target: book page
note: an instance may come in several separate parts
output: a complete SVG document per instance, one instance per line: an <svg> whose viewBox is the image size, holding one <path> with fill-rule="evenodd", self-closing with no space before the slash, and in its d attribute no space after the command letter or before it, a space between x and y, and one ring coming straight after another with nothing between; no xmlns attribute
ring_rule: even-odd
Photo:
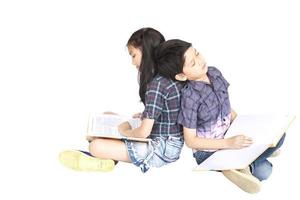
<svg viewBox="0 0 300 200"><path fill-rule="evenodd" d="M260 144L254 144L250 146L249 147L237 150L230 149L226 150L220 150L216 152L213 154L202 163L195 168L194 170L220 170L239 169L243 169L245 168L251 163L268 148L268 145Z"/></svg>
<svg viewBox="0 0 300 200"><path fill-rule="evenodd" d="M128 120L125 118L127 117L116 115L98 114L94 114L90 116L90 120L89 123L90 129L88 132L89 135L98 136L108 136L119 137L123 136L118 132L118 125Z"/></svg>
<svg viewBox="0 0 300 200"><path fill-rule="evenodd" d="M94 121L95 119L95 124L98 125L113 126L111 127L117 126L123 122L124 122L128 120L127 117L116 115L100 114L95 114L93 117Z"/></svg>
<svg viewBox="0 0 300 200"><path fill-rule="evenodd" d="M147 138L136 138L123 136L118 130L118 125L119 125L124 122L128 121L130 125L132 128L136 128L140 126L142 121L138 118L132 118L124 116L117 115L101 114L91 114L89 119L87 135L89 136L96 137L110 138L117 139L126 139L144 142L147 142L151 140Z"/></svg>
<svg viewBox="0 0 300 200"><path fill-rule="evenodd" d="M273 146L277 144L281 137L287 129L294 117L289 115L238 115L226 133L225 138L231 137L237 135L243 134L252 138L255 144L268 144L269 146Z"/></svg>
<svg viewBox="0 0 300 200"><path fill-rule="evenodd" d="M115 136L120 137L121 135L118 131L118 125L127 120L120 116L108 115L95 115L92 119L92 127L91 132L96 135L111 136Z"/></svg>
<svg viewBox="0 0 300 200"><path fill-rule="evenodd" d="M253 144L250 146L242 149L234 150L220 150L216 152L202 163L195 168L195 170L218 170L237 169L241 169L246 167L250 164L257 158L267 149L271 146L276 145L279 140L293 120L294 120L294 116L280 115L282 116L270 115L238 115L226 133L225 138L228 138L233 136L242 134L251 137L253 140Z"/></svg>

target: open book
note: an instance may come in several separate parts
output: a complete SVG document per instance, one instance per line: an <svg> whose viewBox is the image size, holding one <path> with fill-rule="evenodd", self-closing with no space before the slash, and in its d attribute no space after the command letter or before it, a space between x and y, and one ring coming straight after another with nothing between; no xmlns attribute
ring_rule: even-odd
<svg viewBox="0 0 300 200"><path fill-rule="evenodd" d="M144 138L140 138L128 137L121 135L118 130L118 125L124 122L128 121L130 125L133 129L139 127L141 124L141 120L138 118L132 118L125 116L107 114L103 114L93 113L94 114L90 114L88 125L87 136L90 137L100 137L104 138L121 139L126 139L138 141L143 142L147 142L151 139Z"/></svg>
<svg viewBox="0 0 300 200"><path fill-rule="evenodd" d="M242 134L251 137L254 143L248 147L241 149L236 150L234 149L218 150L193 170L217 170L240 169L244 169L249 165L257 158L267 149L270 147L274 147L279 141L290 125L295 118L295 116L285 115L238 115L231 125L226 133L225 138L228 138L233 136Z"/></svg>

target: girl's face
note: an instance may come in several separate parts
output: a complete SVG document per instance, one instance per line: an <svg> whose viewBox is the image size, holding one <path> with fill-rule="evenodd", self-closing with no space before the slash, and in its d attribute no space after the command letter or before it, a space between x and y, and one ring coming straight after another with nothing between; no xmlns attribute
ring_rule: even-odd
<svg viewBox="0 0 300 200"><path fill-rule="evenodd" d="M128 45L128 51L130 55L132 58L132 64L136 66L137 69L139 69L141 62L142 57L142 53L140 49L138 48L133 47L132 45Z"/></svg>
<svg viewBox="0 0 300 200"><path fill-rule="evenodd" d="M204 58L195 48L191 47L187 49L184 55L185 60L183 68L183 74L186 78L188 80L194 80L199 81L197 80L202 80L205 78L207 71L207 67L206 62Z"/></svg>

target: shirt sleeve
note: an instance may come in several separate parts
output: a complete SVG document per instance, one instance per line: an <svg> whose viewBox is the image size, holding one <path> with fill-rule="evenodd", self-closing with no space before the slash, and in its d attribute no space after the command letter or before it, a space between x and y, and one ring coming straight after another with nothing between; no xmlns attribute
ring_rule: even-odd
<svg viewBox="0 0 300 200"><path fill-rule="evenodd" d="M148 84L147 89L145 96L145 108L142 114L142 118L153 119L158 119L162 112L164 102L165 98L163 92L164 91L162 86L160 82L158 81L153 81Z"/></svg>
<svg viewBox="0 0 300 200"><path fill-rule="evenodd" d="M228 86L230 85L224 77L220 70L218 68L214 67L212 68L218 76L222 82L222 83L225 87L226 88L230 87Z"/></svg>
<svg viewBox="0 0 300 200"><path fill-rule="evenodd" d="M220 74L220 78L225 88L227 89L229 86L230 85L224 77L223 76L221 72Z"/></svg>
<svg viewBox="0 0 300 200"><path fill-rule="evenodd" d="M199 106L197 102L191 98L182 96L181 103L181 109L178 116L178 123L182 125L187 128L194 129L198 128L197 127L197 116L198 108Z"/></svg>

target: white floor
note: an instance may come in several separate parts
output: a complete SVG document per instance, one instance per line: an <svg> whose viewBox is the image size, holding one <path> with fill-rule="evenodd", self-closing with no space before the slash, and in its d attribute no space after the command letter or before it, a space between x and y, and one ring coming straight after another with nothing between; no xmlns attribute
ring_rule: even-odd
<svg viewBox="0 0 300 200"><path fill-rule="evenodd" d="M83 1L63 0L41 1L34 0L22 1L0 1L0 171L0 200L33 199L53 200L64 199L80 200L107 199L184 199L285 199L289 196L299 200L299 148L300 134L299 59L300 45L298 24L300 16L297 1L239 1L235 0L219 1L144 1L140 0L114 1ZM290 128L280 156L271 160L274 165L272 177L263 183L262 191L254 195L247 194L228 181L222 174L213 172L192 172L195 163L190 150L185 148L179 161L159 169L153 169L145 174L131 164L119 163L111 173L81 173L70 170L60 165L58 158L59 152L66 149L87 149L87 143L84 138L88 113L110 110L130 115L143 109L139 104L137 77L137 72L131 61L125 46L130 35L137 29L150 26L157 29L163 33L167 39L179 38L191 42L207 59L208 65L217 66L231 84L229 89L231 104L238 113L298 113L298 119Z"/></svg>
<svg viewBox="0 0 300 200"><path fill-rule="evenodd" d="M173 164L157 169L152 169L144 174L136 167L130 164L124 163L119 163L112 172L104 173L96 173L78 172L70 170L60 165L57 158L60 151L64 149L86 149L86 141L79 139L69 138L68 143L72 145L65 144L66 138L62 135L60 140L56 141L57 137L41 138L36 138L36 141L44 141L44 144L39 144L31 143L31 147L26 148L26 144L22 144L22 141L10 141L9 144L18 144L21 150L19 155L9 153L9 150L1 156L8 161L1 164L5 167L1 171L1 196L9 197L8 199L26 198L35 199L103 199L107 198L146 199L162 198L170 199L195 198L199 199L203 198L248 199L264 199L273 197L279 198L283 198L287 195L295 197L298 196L298 187L296 181L300 179L298 168L299 164L298 151L298 141L299 119L290 129L287 136L286 141L282 149L282 154L278 157L270 159L274 165L273 175L268 180L263 182L262 192L254 195L248 194L242 191L226 179L221 173L213 172L194 172L191 167L196 166L189 149L184 147L180 160Z"/></svg>

